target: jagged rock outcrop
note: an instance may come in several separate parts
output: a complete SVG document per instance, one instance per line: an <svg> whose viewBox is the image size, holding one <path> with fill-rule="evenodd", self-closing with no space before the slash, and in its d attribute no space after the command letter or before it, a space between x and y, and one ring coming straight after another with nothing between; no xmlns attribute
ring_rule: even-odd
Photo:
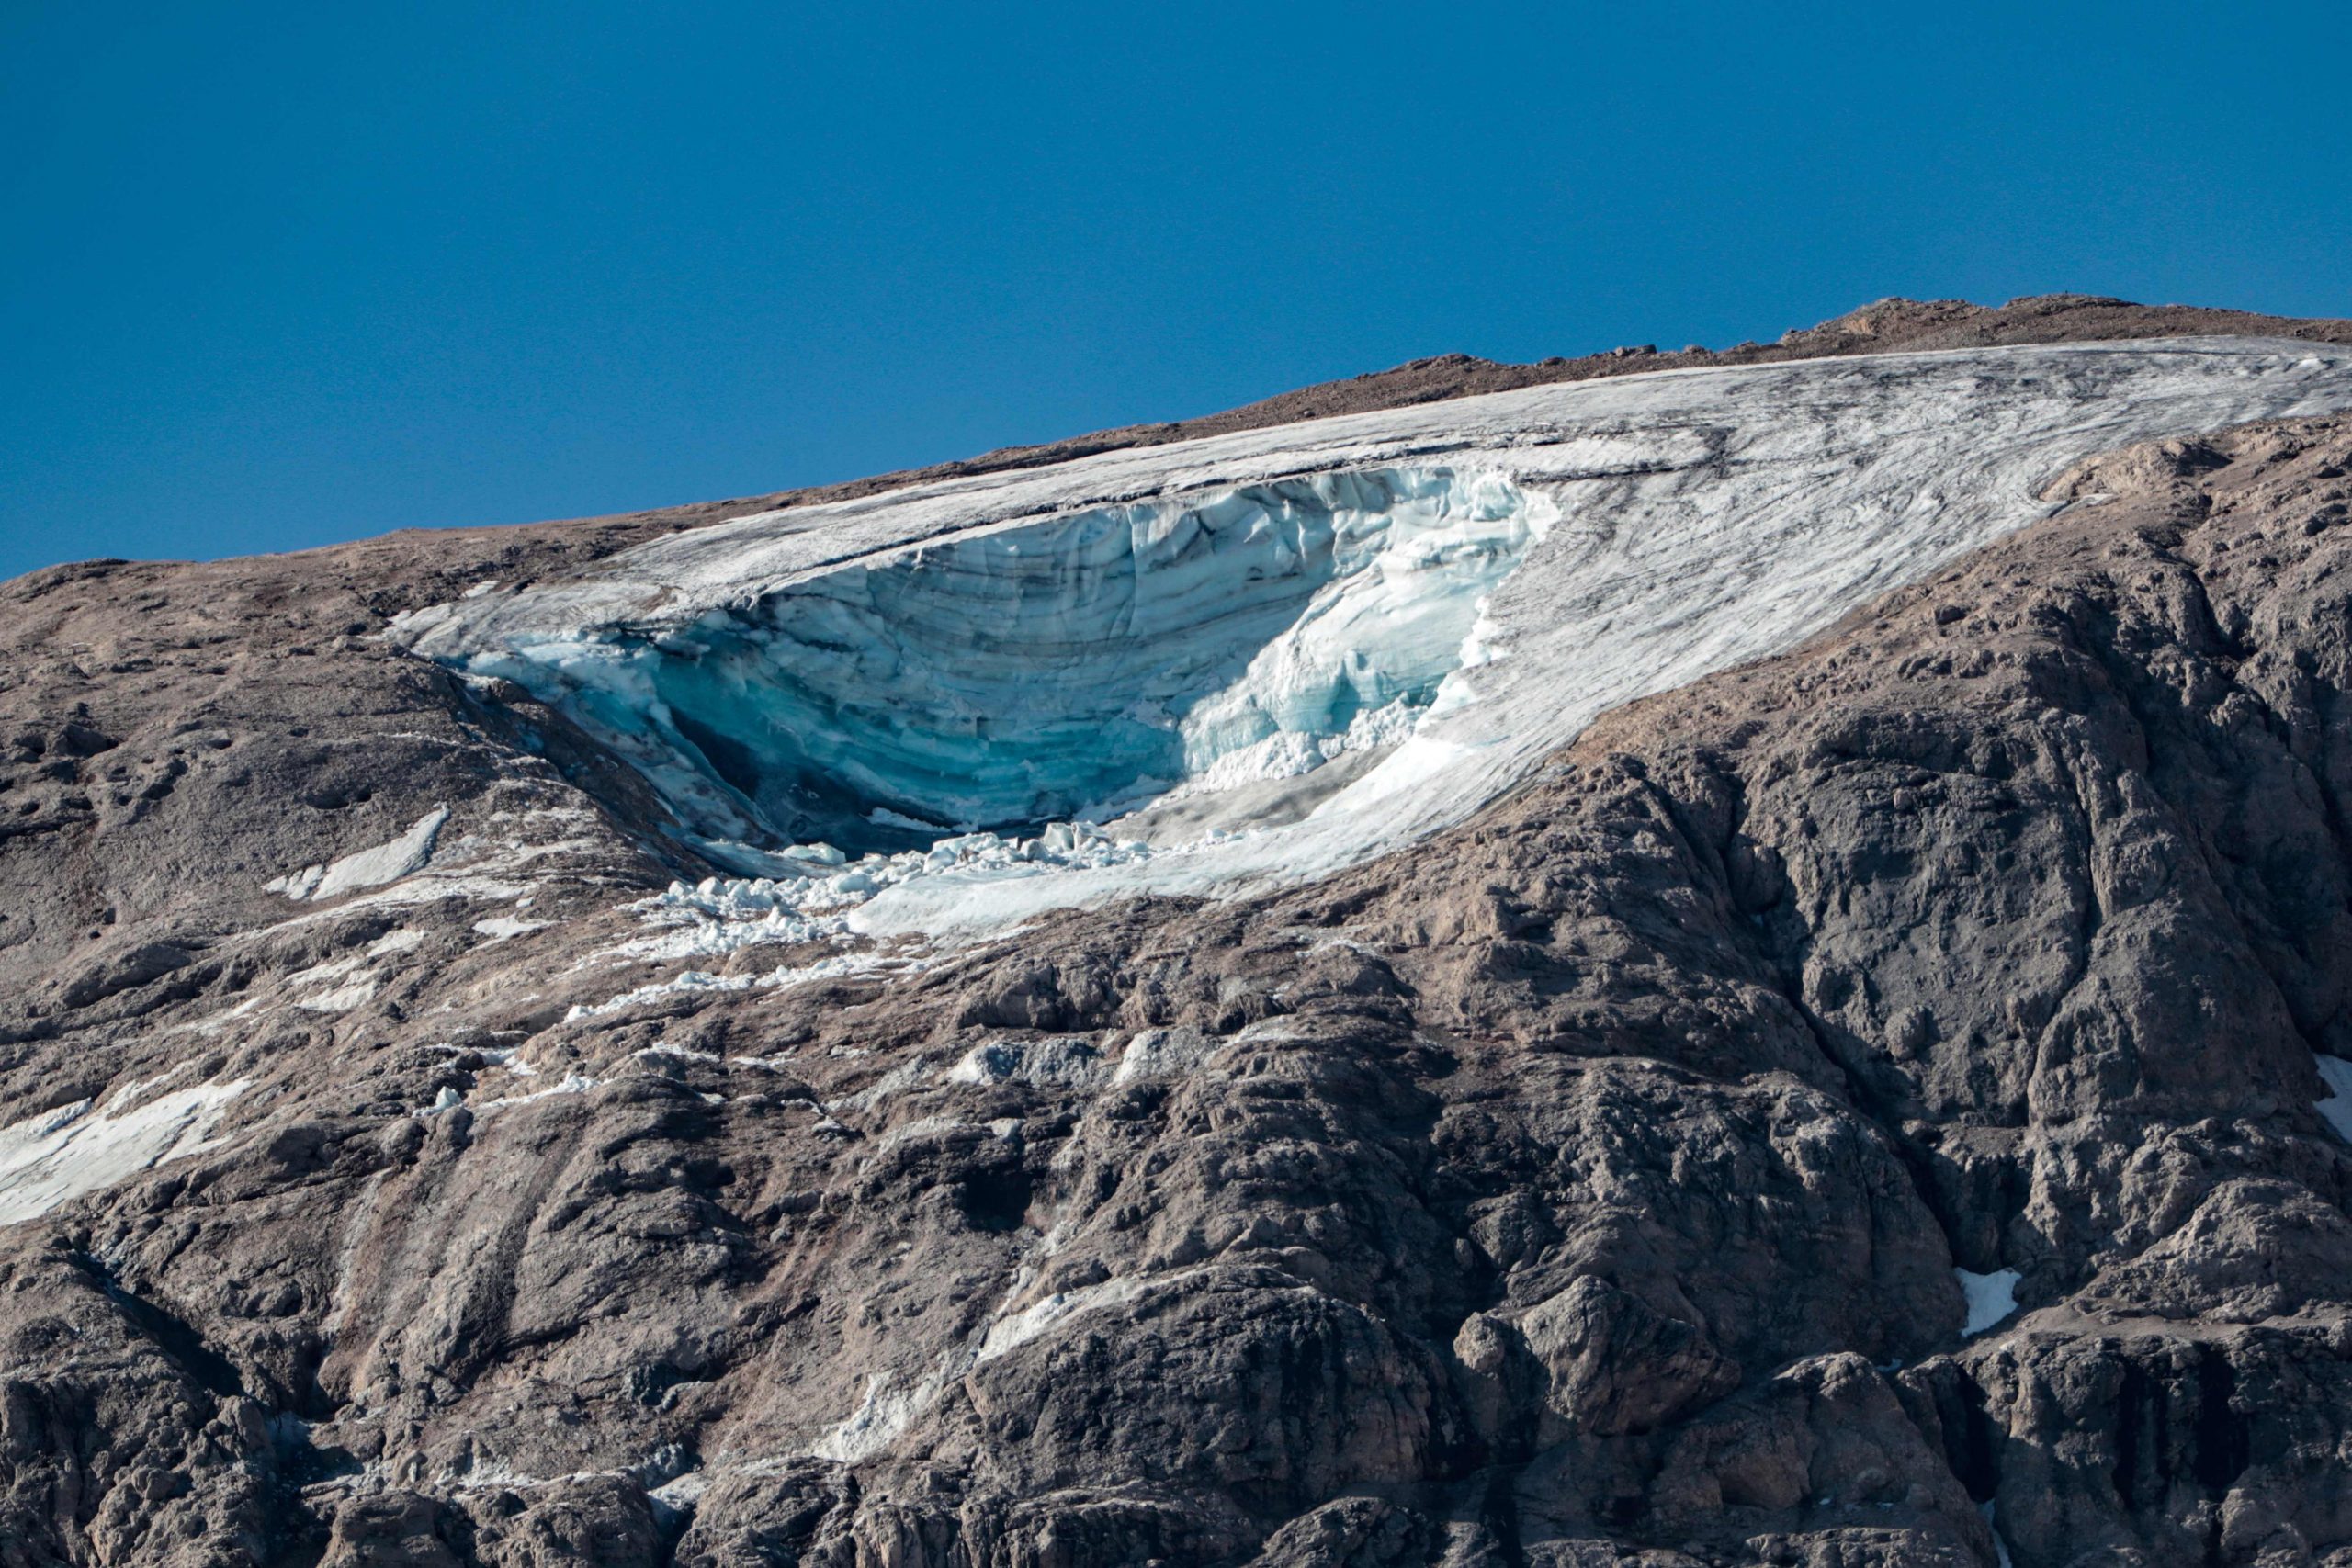
<svg viewBox="0 0 2352 1568"><path fill-rule="evenodd" d="M1987 1564L2352 1562L2352 1151L2324 1116L2320 1059L2352 1054L2352 418L2267 423L2124 449L2057 478L2057 514L1880 600L1796 650L1613 712L1510 796L1415 850L1247 900L1135 899L786 986L831 952L786 930L709 961L648 953L630 899L703 874L641 779L519 686L457 678L376 637L388 615L634 539L638 526L405 538L251 564L59 568L0 589L9 760L0 797L0 1563L991 1564ZM1960 1272L2011 1284L2017 1309L1984 1327ZM1971 314L1905 307L1934 331L1994 330Z"/></svg>

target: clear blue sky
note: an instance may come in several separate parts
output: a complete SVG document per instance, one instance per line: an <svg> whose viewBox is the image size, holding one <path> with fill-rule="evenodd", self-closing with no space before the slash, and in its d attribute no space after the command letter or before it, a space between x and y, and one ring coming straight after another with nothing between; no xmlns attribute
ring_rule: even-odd
<svg viewBox="0 0 2352 1568"><path fill-rule="evenodd" d="M0 4L0 575L88 555L209 556L300 547L408 525L517 521L683 502L854 476L1110 424L1197 414L1298 385L1451 350L1520 360L1621 344L1767 338L1892 292L1982 300L2065 288L2302 314L2352 314L2352 8L2333 5L456 5Z"/></svg>

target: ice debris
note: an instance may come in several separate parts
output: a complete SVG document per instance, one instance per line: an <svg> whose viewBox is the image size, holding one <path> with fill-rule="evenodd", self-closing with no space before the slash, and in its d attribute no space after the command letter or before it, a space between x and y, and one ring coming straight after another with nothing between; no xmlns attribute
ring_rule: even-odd
<svg viewBox="0 0 2352 1568"><path fill-rule="evenodd" d="M961 877L989 881L1076 868L1100 868L1135 863L1155 852L1141 840L1115 839L1093 823L1055 823L1032 839L1009 838L987 830L944 839L925 849L871 854L852 861L831 844L794 845L775 856L790 872L781 876L704 879L698 883L673 882L664 892L631 907L658 930L596 956L652 961L716 958L753 945L793 945L849 939L854 932L854 911L885 890L922 878Z"/></svg>
<svg viewBox="0 0 2352 1568"><path fill-rule="evenodd" d="M825 980L844 979L873 973L906 973L926 967L922 959L865 952L833 955L807 964L784 966L758 975L721 975L692 969L591 1005L575 1005L568 1010L565 1022L575 1022L638 1006L690 994L720 994L758 990L784 990Z"/></svg>

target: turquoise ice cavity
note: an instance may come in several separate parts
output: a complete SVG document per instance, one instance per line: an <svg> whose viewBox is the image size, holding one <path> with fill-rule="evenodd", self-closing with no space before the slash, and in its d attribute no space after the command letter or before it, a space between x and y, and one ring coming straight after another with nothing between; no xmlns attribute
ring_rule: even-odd
<svg viewBox="0 0 2352 1568"><path fill-rule="evenodd" d="M901 849L974 826L1003 830L1118 811L1187 782L1255 747L1297 773L1355 732L1395 731L1463 661L1485 594L1516 565L1553 515L1550 504L1496 474L1429 467L1318 474L1181 497L1127 502L975 530L795 580L749 603L709 608L677 626L608 626L474 653L469 669L514 679L563 708L645 773L694 835L774 844L821 840L852 852Z"/></svg>

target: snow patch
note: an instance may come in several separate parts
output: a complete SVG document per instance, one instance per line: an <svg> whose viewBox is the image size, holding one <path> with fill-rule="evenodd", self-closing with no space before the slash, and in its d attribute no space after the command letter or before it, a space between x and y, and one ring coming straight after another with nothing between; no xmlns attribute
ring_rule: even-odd
<svg viewBox="0 0 2352 1568"><path fill-rule="evenodd" d="M474 1108L479 1112L560 1097L583 1094L599 1086L602 1080L572 1071L554 1086L526 1094L501 1097L482 1102Z"/></svg>
<svg viewBox="0 0 2352 1568"><path fill-rule="evenodd" d="M1000 1358L1055 1330L1075 1316L1107 1306L1129 1303L1140 1298L1150 1286L1160 1281L1134 1277L1123 1277L1070 1292L1053 1294L1014 1314L998 1319L989 1325L975 1355L975 1364L983 1364Z"/></svg>
<svg viewBox="0 0 2352 1568"><path fill-rule="evenodd" d="M814 1457L852 1464L879 1452L902 1435L913 1419L935 1402L945 1382L937 1372L911 1388L893 1391L888 1374L870 1374L857 1409L824 1432L808 1450Z"/></svg>
<svg viewBox="0 0 2352 1568"><path fill-rule="evenodd" d="M437 806L420 818L401 837L322 865L313 865L270 881L264 887L294 899L322 900L396 882L424 868L432 858L439 834L452 814L447 806Z"/></svg>
<svg viewBox="0 0 2352 1568"><path fill-rule="evenodd" d="M86 1098L0 1129L0 1224L12 1224L40 1215L74 1198L108 1187L165 1161L196 1154L215 1146L210 1138L229 1102L247 1087L249 1079L204 1084L160 1095L130 1110L116 1110L129 1096L161 1079L130 1087L93 1113L95 1101Z"/></svg>
<svg viewBox="0 0 2352 1568"><path fill-rule="evenodd" d="M2014 1292L2022 1276L2017 1269L2001 1269L1984 1275L1956 1268L1953 1271L1964 1293L1967 1309L1963 1336L1973 1337L1996 1325L2018 1310Z"/></svg>
<svg viewBox="0 0 2352 1568"><path fill-rule="evenodd" d="M991 1041L974 1047L943 1076L948 1081L977 1086L1016 1080L1043 1088L1083 1088L1101 1076L1102 1057L1090 1042L1079 1039L1058 1038L1028 1042Z"/></svg>
<svg viewBox="0 0 2352 1568"><path fill-rule="evenodd" d="M360 978L342 987L298 998L295 1005L307 1010L328 1013L347 1011L365 1004L377 993L378 981L371 976Z"/></svg>
<svg viewBox="0 0 2352 1568"><path fill-rule="evenodd" d="M1184 1075L1198 1066L1214 1047L1197 1029L1182 1026L1170 1029L1155 1029L1139 1032L1129 1040L1111 1080L1114 1087L1143 1079Z"/></svg>
<svg viewBox="0 0 2352 1568"><path fill-rule="evenodd" d="M2330 1093L2316 1103L2316 1109L2341 1137L2352 1143L2352 1060L2314 1053L2315 1065Z"/></svg>
<svg viewBox="0 0 2352 1568"><path fill-rule="evenodd" d="M526 919L510 916L498 916L474 922L470 928L473 931L485 937L493 944L547 928L554 922Z"/></svg>

